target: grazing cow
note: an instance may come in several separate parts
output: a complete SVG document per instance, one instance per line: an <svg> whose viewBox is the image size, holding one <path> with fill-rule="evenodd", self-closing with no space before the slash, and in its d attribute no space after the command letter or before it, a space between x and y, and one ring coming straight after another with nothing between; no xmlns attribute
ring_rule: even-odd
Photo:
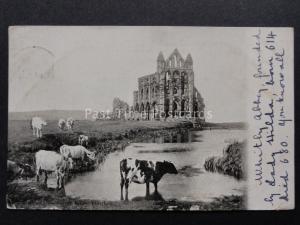
<svg viewBox="0 0 300 225"><path fill-rule="evenodd" d="M23 174L24 170L20 165L17 165L19 164L15 162L10 160L7 160L7 179L10 181L15 179L19 177Z"/></svg>
<svg viewBox="0 0 300 225"><path fill-rule="evenodd" d="M74 121L72 117L68 117L70 118L67 118L66 125L68 130L72 130L74 125Z"/></svg>
<svg viewBox="0 0 300 225"><path fill-rule="evenodd" d="M73 160L70 158L64 158L61 154L54 152L56 151L39 150L35 155L36 165L36 172L37 182L39 182L39 177L43 171L45 174L44 184L47 185L47 180L49 172L50 173L55 172L57 181L57 188L59 189L63 187L64 185L64 179L65 173L69 171L68 170L73 168Z"/></svg>
<svg viewBox="0 0 300 225"><path fill-rule="evenodd" d="M95 153L88 150L83 146L79 145L73 146L66 145L62 145L60 148L60 153L66 158L71 158L74 160L81 159L79 160L84 161L85 157L85 154L89 159L94 160L95 160Z"/></svg>
<svg viewBox="0 0 300 225"><path fill-rule="evenodd" d="M41 117L33 117L31 120L30 126L31 124L31 128L33 131L33 136L35 136L39 138L43 137L42 136L42 130L43 126L46 126L47 124L46 120L45 122Z"/></svg>
<svg viewBox="0 0 300 225"><path fill-rule="evenodd" d="M121 190L121 200L123 200L123 187L125 184L125 200L128 200L128 187L131 182L142 184L146 183L146 197L150 196L149 195L149 182L153 183L155 188L155 192L157 193L157 184L163 176L163 175L167 173L172 174L176 174L178 173L173 163L165 161L162 162L158 161L157 162L151 161L128 158L120 161L120 166L121 184L120 182Z"/></svg>
<svg viewBox="0 0 300 225"><path fill-rule="evenodd" d="M88 138L89 140L88 136L84 135L79 135L79 137L78 141L79 145L85 146L83 145L87 146L88 144Z"/></svg>
<svg viewBox="0 0 300 225"><path fill-rule="evenodd" d="M63 119L59 119L58 123L58 127L62 130L65 130L66 128L66 121Z"/></svg>

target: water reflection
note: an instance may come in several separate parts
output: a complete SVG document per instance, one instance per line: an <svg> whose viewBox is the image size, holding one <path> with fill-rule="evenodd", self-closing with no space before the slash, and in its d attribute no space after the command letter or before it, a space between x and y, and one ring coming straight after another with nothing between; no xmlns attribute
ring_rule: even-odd
<svg viewBox="0 0 300 225"><path fill-rule="evenodd" d="M181 147L171 147L159 150L155 149L143 150L139 150L138 153L169 153L184 152L191 151L192 149L191 147L183 146Z"/></svg>
<svg viewBox="0 0 300 225"><path fill-rule="evenodd" d="M155 192L154 190L154 192L147 196L147 194L144 196L137 196L132 198L131 200L134 201L152 200L157 201L164 201L164 199L161 194L157 191Z"/></svg>
<svg viewBox="0 0 300 225"><path fill-rule="evenodd" d="M202 173L204 173L204 171L200 168L196 168L190 165L186 165L188 166L185 166L178 170L178 173L184 176L188 177L197 176Z"/></svg>
<svg viewBox="0 0 300 225"><path fill-rule="evenodd" d="M141 143L133 143L123 150L109 154L103 164L101 164L98 170L78 175L66 185L66 195L88 199L94 199L111 201L120 200L120 175L119 162L124 158L130 157L155 161L171 161L176 167L178 171L177 175L166 174L158 184L159 194L152 193L150 198L157 199L176 199L186 201L210 201L215 198L224 195L242 195L244 192L244 183L231 177L216 173L210 173L204 170L203 166L206 158L213 156L219 156L223 154L222 150L226 144L225 140L232 137L237 138L242 138L246 135L246 131L236 130L210 130L206 131L199 131L172 133L169 135L148 140ZM132 183L129 187L129 199L134 200L145 199L146 185Z"/></svg>
<svg viewBox="0 0 300 225"><path fill-rule="evenodd" d="M185 131L175 131L177 132L171 131L167 134L161 136L148 138L148 139L143 141L143 143L155 143L159 144L168 143L188 143L192 141L192 132L184 130Z"/></svg>

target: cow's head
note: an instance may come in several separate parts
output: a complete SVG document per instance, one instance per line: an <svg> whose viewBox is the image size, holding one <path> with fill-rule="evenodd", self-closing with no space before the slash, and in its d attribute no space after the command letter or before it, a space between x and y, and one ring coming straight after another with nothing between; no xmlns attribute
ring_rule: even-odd
<svg viewBox="0 0 300 225"><path fill-rule="evenodd" d="M41 124L42 125L46 126L47 124L47 122L46 121L42 121Z"/></svg>
<svg viewBox="0 0 300 225"><path fill-rule="evenodd" d="M178 172L176 168L173 163L166 161L163 162L164 169L166 172L167 173L174 174L178 174Z"/></svg>
<svg viewBox="0 0 300 225"><path fill-rule="evenodd" d="M68 166L69 169L73 169L74 168L73 159L69 157L67 160Z"/></svg>
<svg viewBox="0 0 300 225"><path fill-rule="evenodd" d="M19 164L19 166L20 166L22 170L20 174L21 176L28 177L33 177L35 173L34 174L34 170L33 167L28 164Z"/></svg>
<svg viewBox="0 0 300 225"><path fill-rule="evenodd" d="M87 153L87 155L91 160L95 160L96 158L95 153L93 152L89 152L91 153Z"/></svg>

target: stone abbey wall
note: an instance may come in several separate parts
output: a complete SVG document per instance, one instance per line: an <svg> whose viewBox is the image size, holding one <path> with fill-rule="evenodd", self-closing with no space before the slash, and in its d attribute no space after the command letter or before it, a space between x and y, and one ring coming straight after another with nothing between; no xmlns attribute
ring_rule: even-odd
<svg viewBox="0 0 300 225"><path fill-rule="evenodd" d="M155 73L138 78L138 91L134 91L133 96L134 94L133 108L135 112L144 113L143 118L147 120L158 119L164 114L165 117L171 117L179 114L182 116L189 112L196 117L200 116L196 112L204 111L204 104L203 99L198 91L194 86L194 81L193 62L190 53L184 60L177 49L175 49L171 55L165 60L163 55L160 51L157 61L157 69Z"/></svg>

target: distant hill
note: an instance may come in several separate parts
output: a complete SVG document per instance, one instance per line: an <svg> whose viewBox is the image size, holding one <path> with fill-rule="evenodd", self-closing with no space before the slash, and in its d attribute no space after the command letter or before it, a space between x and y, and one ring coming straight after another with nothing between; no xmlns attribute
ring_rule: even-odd
<svg viewBox="0 0 300 225"><path fill-rule="evenodd" d="M85 119L85 111L75 110L46 110L44 111L38 111L18 112L9 112L8 119L11 120L28 120L35 116L37 116L41 117L46 120L57 120L61 118L67 119L65 118L71 117L74 119L78 120L82 120Z"/></svg>

